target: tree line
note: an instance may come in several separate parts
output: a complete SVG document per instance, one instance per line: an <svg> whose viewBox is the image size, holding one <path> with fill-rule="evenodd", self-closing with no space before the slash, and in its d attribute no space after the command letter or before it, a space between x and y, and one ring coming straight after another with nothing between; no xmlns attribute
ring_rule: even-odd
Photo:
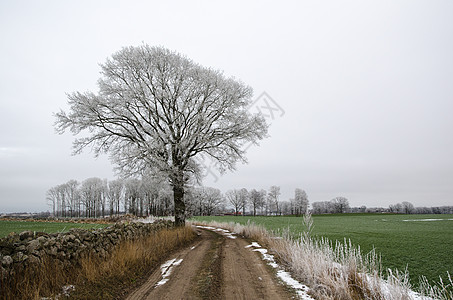
<svg viewBox="0 0 453 300"><path fill-rule="evenodd" d="M46 196L47 202L50 207L54 216L59 217L82 217L93 218L117 215L121 213L130 213L138 216L151 215L166 215L170 214L173 208L172 199L172 192L169 186L160 180L152 178L132 179L123 180L119 179L110 181L94 177L80 182L72 180L48 189Z"/></svg>
<svg viewBox="0 0 453 300"><path fill-rule="evenodd" d="M165 179L153 177L144 177L140 179L118 179L110 181L94 177L80 182L73 180L53 187L48 190L46 195L47 203L51 208L54 217L82 217L93 218L118 215L128 213L138 216L162 216L173 215L174 210L173 193L172 187ZM304 190L297 188L293 197L288 201L280 201L280 186L271 186L268 190L244 189L246 188L229 190L224 194L217 188L198 186L187 186L184 198L186 210L186 216L212 215L228 213L239 215L245 215L249 212L254 215L302 215L306 213L309 205L308 196Z"/></svg>
<svg viewBox="0 0 453 300"><path fill-rule="evenodd" d="M140 178L108 180L95 177L87 179L81 182L74 180L52 187L47 192L47 202L51 209L52 215L56 217L82 217L93 218L117 215L127 213L139 216L166 216L174 214L173 190L169 182L164 177L147 176ZM187 186L184 198L187 217L205 215L229 214L240 215L262 215L266 216L287 215L302 215L309 211L309 202L307 194L303 189L295 188L294 197L282 202L280 196L280 186L271 186L268 190L262 189L233 189L222 193L218 188L198 186ZM348 213L390 213L413 214L440 214L453 213L453 206L431 207L415 207L412 203L405 201L385 208L350 207L348 199L344 197L336 197L329 201L318 201L311 204L310 213L315 214Z"/></svg>

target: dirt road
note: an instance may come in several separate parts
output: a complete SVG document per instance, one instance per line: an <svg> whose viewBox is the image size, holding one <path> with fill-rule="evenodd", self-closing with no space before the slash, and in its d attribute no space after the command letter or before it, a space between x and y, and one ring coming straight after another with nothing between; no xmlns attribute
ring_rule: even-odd
<svg viewBox="0 0 453 300"><path fill-rule="evenodd" d="M208 230L196 228L200 238L193 244L171 255L170 259L151 275L144 284L128 296L127 300L159 299L290 299L295 297L282 284L278 283L275 275L271 273L269 267L262 260L259 253L253 251L245 246L251 244L239 237L227 236Z"/></svg>

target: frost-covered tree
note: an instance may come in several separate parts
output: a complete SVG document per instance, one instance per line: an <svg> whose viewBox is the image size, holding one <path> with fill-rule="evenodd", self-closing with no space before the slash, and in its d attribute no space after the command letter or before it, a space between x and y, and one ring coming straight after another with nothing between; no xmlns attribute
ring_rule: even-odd
<svg viewBox="0 0 453 300"><path fill-rule="evenodd" d="M243 187L240 191L240 197L242 204L241 202L242 210L242 215L245 216L245 213L246 207L249 201L249 192L244 188Z"/></svg>
<svg viewBox="0 0 453 300"><path fill-rule="evenodd" d="M280 187L278 186L271 186L267 195L269 202L269 209L271 213L275 213L275 215L280 214L281 214L281 210L279 207L279 197L281 193L280 191Z"/></svg>
<svg viewBox="0 0 453 300"><path fill-rule="evenodd" d="M308 202L308 197L305 191L299 188L295 188L295 197L293 201L294 209L294 213L297 215L303 215L307 212L309 201Z"/></svg>
<svg viewBox="0 0 453 300"><path fill-rule="evenodd" d="M335 197L335 198L331 200L332 208L332 212L335 213L345 213L349 211L349 202L347 198L343 197Z"/></svg>
<svg viewBox="0 0 453 300"><path fill-rule="evenodd" d="M414 205L412 203L405 201L403 203L402 201L403 210L405 214L409 214L413 213L414 209Z"/></svg>
<svg viewBox="0 0 453 300"><path fill-rule="evenodd" d="M52 214L54 217L57 216L57 212L58 196L58 191L57 187L52 187L46 192L46 196L47 204L51 206L52 208Z"/></svg>
<svg viewBox="0 0 453 300"><path fill-rule="evenodd" d="M76 180L71 180L64 184L64 190L66 194L65 198L67 199L67 205L69 212L69 216L72 217L80 217L80 196L78 188L79 184Z"/></svg>
<svg viewBox="0 0 453 300"><path fill-rule="evenodd" d="M93 177L95 178L89 178L83 181L80 187L80 192L79 190L81 202L85 209L85 217L97 217L101 216L102 206L103 208L103 202L105 202L105 181L99 178Z"/></svg>
<svg viewBox="0 0 453 300"><path fill-rule="evenodd" d="M141 181L137 179L133 178L128 180L125 183L125 201L127 201L128 212L134 215L138 215L142 216L143 210L143 206L139 204L143 204L143 200L141 192Z"/></svg>
<svg viewBox="0 0 453 300"><path fill-rule="evenodd" d="M255 143L266 136L268 127L262 115L250 113L248 109L251 103L252 89L239 81L224 76L221 72L204 67L181 55L160 47L143 46L127 47L114 54L101 67L101 75L98 94L88 92L82 93L76 92L69 95L69 112L60 111L56 116L56 129L61 134L68 129L75 135L86 132L74 141L74 153L80 153L86 146L94 149L95 154L109 153L112 160L117 166L117 170L123 174L138 174L150 169L163 173L168 177L173 189L175 221L177 225L183 225L185 220L184 189L190 174L199 174L202 168L195 158L202 153L213 159L221 172L234 169L236 161L245 161L244 143Z"/></svg>
<svg viewBox="0 0 453 300"><path fill-rule="evenodd" d="M119 179L111 181L108 184L108 195L110 207L110 215L112 216L114 213L118 215L120 211L120 204L122 200L123 198L124 200L124 184L123 180Z"/></svg>

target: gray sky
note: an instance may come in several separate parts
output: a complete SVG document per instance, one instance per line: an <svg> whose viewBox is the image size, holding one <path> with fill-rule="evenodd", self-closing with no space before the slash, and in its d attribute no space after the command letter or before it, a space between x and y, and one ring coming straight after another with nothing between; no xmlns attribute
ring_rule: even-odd
<svg viewBox="0 0 453 300"><path fill-rule="evenodd" d="M256 98L264 92L276 103L269 102L276 110L273 118L269 115L271 137L248 151L249 165L238 165L236 172L223 175L208 174L203 184L226 190L233 188L267 189L272 185L281 186L281 201L293 196L295 187L305 189L311 203L345 195L353 206L385 206L407 200L418 206L453 205L453 1L443 1L227 1L222 4L212 1L109 1L0 1L0 212L47 210L45 194L48 189L71 179L83 180L90 177L114 178L112 167L106 157L95 159L89 151L79 156L71 156L72 135L55 135L53 112L67 108L66 93L77 91L96 91L101 62L124 46L146 44L163 46L181 53L205 66L223 70L253 87ZM263 106L268 98L259 98L253 109Z"/></svg>

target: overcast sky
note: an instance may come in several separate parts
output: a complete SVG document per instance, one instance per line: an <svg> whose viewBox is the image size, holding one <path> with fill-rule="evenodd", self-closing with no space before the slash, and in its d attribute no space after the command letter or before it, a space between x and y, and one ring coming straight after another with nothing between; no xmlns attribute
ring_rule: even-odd
<svg viewBox="0 0 453 300"><path fill-rule="evenodd" d="M163 46L183 54L204 66L222 70L228 75L240 79L254 89L256 102L253 108L269 115L270 137L248 151L248 165L239 165L235 172L221 176L214 171L205 178L204 184L226 190L234 188L267 189L272 185L281 186L281 201L293 197L295 188L306 189L310 202L328 200L338 196L348 197L351 206L386 206L407 200L418 206L453 205L453 1L414 1L225 1L221 4L213 1L139 1L0 1L0 212L33 211L48 211L44 194L49 188L72 179L81 181L90 177L114 179L113 167L105 156L95 159L90 151L71 157L72 134L57 135L53 127L55 111L68 108L66 93L77 91L96 91L101 62L125 46L146 44Z"/></svg>

